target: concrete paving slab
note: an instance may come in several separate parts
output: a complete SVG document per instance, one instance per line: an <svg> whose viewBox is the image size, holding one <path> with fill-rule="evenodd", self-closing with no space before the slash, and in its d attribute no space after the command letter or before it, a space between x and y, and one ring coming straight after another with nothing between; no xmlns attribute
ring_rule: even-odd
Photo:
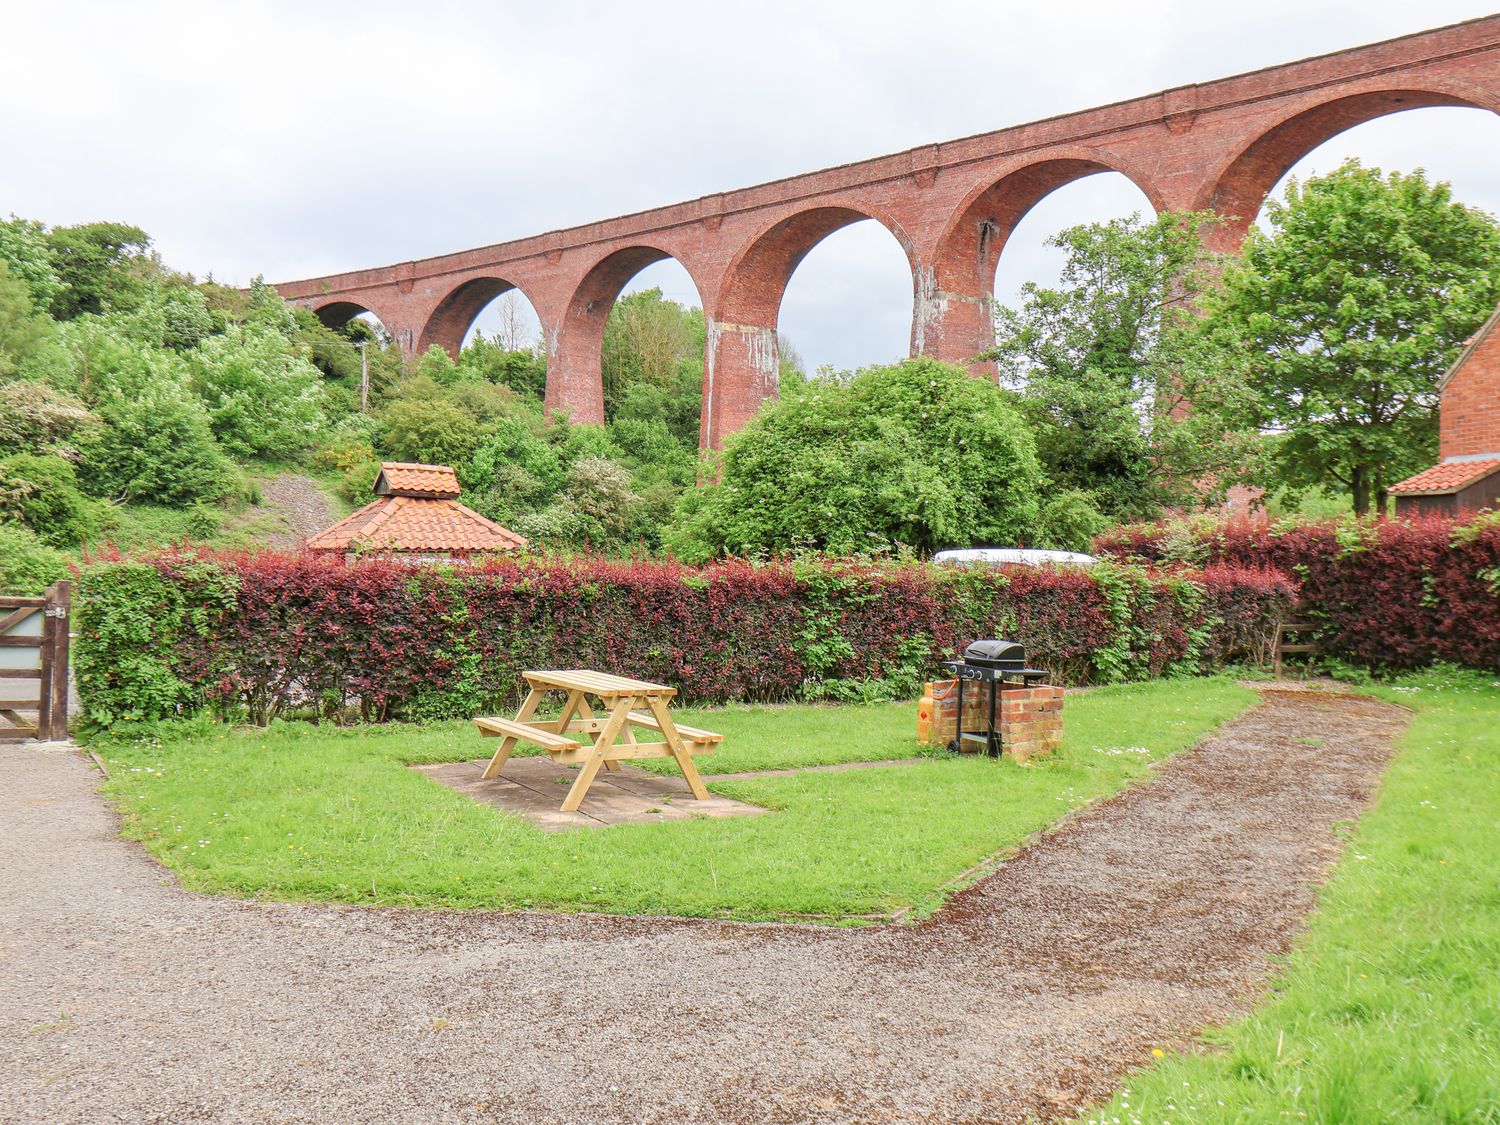
<svg viewBox="0 0 1500 1125"><path fill-rule="evenodd" d="M716 795L701 801L694 799L682 777L652 774L622 763L618 770L599 772L578 812L564 813L560 807L578 772L577 767L561 765L543 756L510 759L500 777L486 780L481 775L489 759L449 763L415 765L411 767L431 779L482 804L523 816L545 831L608 827L612 825L660 823L693 819L764 815L769 809Z"/></svg>

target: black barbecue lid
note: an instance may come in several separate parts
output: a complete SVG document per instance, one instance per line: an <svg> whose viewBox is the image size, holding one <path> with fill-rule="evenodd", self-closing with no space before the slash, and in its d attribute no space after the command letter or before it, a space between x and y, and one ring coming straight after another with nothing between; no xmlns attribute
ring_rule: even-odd
<svg viewBox="0 0 1500 1125"><path fill-rule="evenodd" d="M1017 642L1000 639L980 639L968 645L964 652L965 660L988 661L1013 661L1020 665L1025 665L1026 653L1024 646Z"/></svg>

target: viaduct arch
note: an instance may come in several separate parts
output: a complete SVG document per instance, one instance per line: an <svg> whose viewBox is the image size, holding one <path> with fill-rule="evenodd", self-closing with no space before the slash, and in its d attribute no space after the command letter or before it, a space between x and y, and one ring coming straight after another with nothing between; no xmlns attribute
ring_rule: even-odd
<svg viewBox="0 0 1500 1125"><path fill-rule="evenodd" d="M764 400L778 395L780 370L777 335L780 308L793 272L810 251L831 234L858 221L875 220L895 236L906 255L915 278L917 267L912 240L895 215L867 202L843 198L822 200L810 206L795 205L763 222L724 268L708 318L703 408L700 424L700 445L715 448L752 418ZM729 373L729 378L718 378L720 370Z"/></svg>
<svg viewBox="0 0 1500 1125"><path fill-rule="evenodd" d="M550 233L416 261L276 285L284 299L315 310L330 324L370 310L408 352L438 346L456 352L476 315L491 298L515 286L529 298L542 323L548 351L547 405L583 422L603 421L600 357L604 320L623 286L639 269L669 256L681 262L697 286L708 322L701 444L717 447L777 391L776 321L782 293L798 261L823 238L849 223L873 217L893 232L907 254L913 277L912 353L967 364L990 345L995 264L1006 240L1028 210L1053 191L1083 176L1117 170L1133 181L1157 209L1211 209L1225 218L1213 235L1216 250L1234 249L1278 180L1302 156L1338 133L1376 117L1425 106L1469 106L1500 112L1500 14L1243 74Z"/></svg>

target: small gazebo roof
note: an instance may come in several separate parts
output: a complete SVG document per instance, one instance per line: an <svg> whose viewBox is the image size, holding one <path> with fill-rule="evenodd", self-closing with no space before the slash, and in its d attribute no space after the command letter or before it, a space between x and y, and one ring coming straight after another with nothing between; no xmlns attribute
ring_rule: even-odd
<svg viewBox="0 0 1500 1125"><path fill-rule="evenodd" d="M529 541L458 502L460 487L454 470L449 466L383 462L375 483L376 500L308 540L308 550L345 552L354 549L421 554L457 554L525 548Z"/></svg>
<svg viewBox="0 0 1500 1125"><path fill-rule="evenodd" d="M398 495L416 498L441 499L456 499L461 491L455 470L449 466L394 462L384 462L374 484L374 492L378 495Z"/></svg>

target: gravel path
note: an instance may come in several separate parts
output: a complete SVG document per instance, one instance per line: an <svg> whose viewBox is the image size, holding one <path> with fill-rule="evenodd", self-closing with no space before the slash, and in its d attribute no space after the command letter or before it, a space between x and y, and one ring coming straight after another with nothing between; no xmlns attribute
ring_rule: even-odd
<svg viewBox="0 0 1500 1125"><path fill-rule="evenodd" d="M926 926L843 929L533 914L411 911L249 903L187 895L134 845L119 840L90 768L78 755L0 747L0 1120L27 1121L1007 1122L1066 1115L1109 1091L1124 1071L1244 1008L1267 978L1267 955L1287 949L1337 848L1333 826L1359 815L1407 718L1400 709L1354 697L1268 693L1261 704L1136 788L1078 817L963 894Z"/></svg>
<svg viewBox="0 0 1500 1125"><path fill-rule="evenodd" d="M314 480L288 471L258 481L261 497L260 514L272 513L280 517L284 527L282 531L266 531L263 537L269 546L285 549L295 549L305 539L317 534L335 522L335 515L328 499Z"/></svg>

